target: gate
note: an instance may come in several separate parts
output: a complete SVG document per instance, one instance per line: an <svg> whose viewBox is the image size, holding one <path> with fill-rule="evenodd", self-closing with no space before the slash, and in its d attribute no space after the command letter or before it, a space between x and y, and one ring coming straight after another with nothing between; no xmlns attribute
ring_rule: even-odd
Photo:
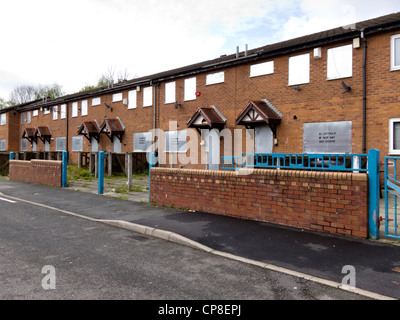
<svg viewBox="0 0 400 320"><path fill-rule="evenodd" d="M400 235L398 229L399 218L400 194L400 178L398 170L398 163L397 163L400 159L400 157L385 157L385 169L384 173L385 189L385 219L384 217L385 225L385 237L391 238L400 239Z"/></svg>

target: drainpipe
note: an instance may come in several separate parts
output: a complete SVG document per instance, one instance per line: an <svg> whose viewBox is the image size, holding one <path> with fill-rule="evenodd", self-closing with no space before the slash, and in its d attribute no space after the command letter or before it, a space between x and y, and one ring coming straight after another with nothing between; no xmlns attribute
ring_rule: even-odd
<svg viewBox="0 0 400 320"><path fill-rule="evenodd" d="M366 111L367 99L366 76L366 72L367 52L367 41L365 37L364 36L364 31L361 31L361 39L363 39L364 46L363 51L363 132L362 153L366 155Z"/></svg>
<svg viewBox="0 0 400 320"><path fill-rule="evenodd" d="M156 134L157 126L157 117L156 119L157 113L157 88L159 85L159 83L153 83L153 130L153 145L155 145ZM151 166L153 167L156 166L156 163L154 163L153 154L155 151L156 150L152 150L151 156L150 158L152 162ZM149 188L150 190L150 185Z"/></svg>
<svg viewBox="0 0 400 320"><path fill-rule="evenodd" d="M69 152L69 106L67 101L65 101L66 107L66 150L68 154Z"/></svg>

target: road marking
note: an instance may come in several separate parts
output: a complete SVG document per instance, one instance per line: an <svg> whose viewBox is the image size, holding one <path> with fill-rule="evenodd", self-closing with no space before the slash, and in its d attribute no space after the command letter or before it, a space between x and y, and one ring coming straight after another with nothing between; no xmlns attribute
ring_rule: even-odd
<svg viewBox="0 0 400 320"><path fill-rule="evenodd" d="M3 201L4 201L15 204L16 203L18 202L11 200L3 198L0 197L0 200Z"/></svg>

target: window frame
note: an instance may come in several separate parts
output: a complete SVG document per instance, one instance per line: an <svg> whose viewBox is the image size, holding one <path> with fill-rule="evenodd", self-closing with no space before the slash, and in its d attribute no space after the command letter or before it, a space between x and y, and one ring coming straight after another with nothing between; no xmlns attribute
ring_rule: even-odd
<svg viewBox="0 0 400 320"><path fill-rule="evenodd" d="M128 92L128 109L136 109L137 107L137 91L136 89Z"/></svg>
<svg viewBox="0 0 400 320"><path fill-rule="evenodd" d="M251 65L250 66L250 73L249 77L252 78L266 75L273 74L275 66L274 65L274 60L270 60L272 61L268 61ZM272 71L270 70L272 67Z"/></svg>
<svg viewBox="0 0 400 320"><path fill-rule="evenodd" d="M294 56L289 57L288 62L288 86L291 86L305 84L311 83L310 82L311 64L310 61L311 56L310 53L303 53L305 54L301 54ZM294 70L291 71L291 68L297 68L297 63L295 66L293 63L302 58L303 58L307 57L304 61L300 61L302 66L304 62L307 62L308 70L308 74L300 77L298 76L291 76L291 72L293 74ZM298 78L302 78L300 80L296 79ZM306 68L303 66L302 67L302 68ZM298 70L295 71L298 72Z"/></svg>
<svg viewBox="0 0 400 320"><path fill-rule="evenodd" d="M0 151L6 151L7 149L7 143L6 139L0 139ZM4 146L4 147L1 146L5 145Z"/></svg>
<svg viewBox="0 0 400 320"><path fill-rule="evenodd" d="M56 137L56 151L61 152L59 151L66 151L66 137ZM59 141L63 141L64 146L65 147L61 150L57 147L59 147Z"/></svg>
<svg viewBox="0 0 400 320"><path fill-rule="evenodd" d="M347 44L349 45L344 45L327 49L327 72L326 77L327 75L327 81L352 77L353 75L353 45L351 44ZM329 61L332 56L332 52L341 50L345 50L346 49L350 50L351 56L350 58L351 66L350 74L339 75L335 74L335 75L330 77L329 75L330 65ZM337 72L337 68L335 72L336 74Z"/></svg>
<svg viewBox="0 0 400 320"><path fill-rule="evenodd" d="M112 101L113 103L122 101L123 99L123 95L121 91L120 93L116 93L112 95Z"/></svg>
<svg viewBox="0 0 400 320"><path fill-rule="evenodd" d="M7 125L7 115L6 113L2 113L0 116L0 125L3 126Z"/></svg>
<svg viewBox="0 0 400 320"><path fill-rule="evenodd" d="M184 101L192 101L196 100L196 95L197 81L196 77L192 77L184 80ZM192 93L191 91L193 88L194 86L194 90ZM191 83L192 82L194 83Z"/></svg>
<svg viewBox="0 0 400 320"><path fill-rule="evenodd" d="M72 110L71 117L73 118L78 117L78 102L73 102L72 105Z"/></svg>
<svg viewBox="0 0 400 320"><path fill-rule="evenodd" d="M71 152L82 152L83 150L83 136L73 136L71 139ZM74 148L75 144L74 146L73 140L75 141L79 140L80 146L79 150L75 149Z"/></svg>
<svg viewBox="0 0 400 320"><path fill-rule="evenodd" d="M92 108L93 106L97 106L101 104L101 97L95 97L97 98L92 98L91 104Z"/></svg>
<svg viewBox="0 0 400 320"><path fill-rule="evenodd" d="M81 103L81 116L87 116L88 114L88 100L82 100Z"/></svg>
<svg viewBox="0 0 400 320"><path fill-rule="evenodd" d="M188 143L187 138L188 134L186 129L182 129L184 130L179 130L165 131L164 136L164 153L179 153L186 154L188 149L187 145ZM178 142L177 146L177 150L171 149L171 145L170 144L171 138L176 138ZM183 141L184 143L184 150L181 150L183 146ZM182 140L184 136L185 140Z"/></svg>
<svg viewBox="0 0 400 320"><path fill-rule="evenodd" d="M53 110L53 120L58 120L58 106L54 106L52 112Z"/></svg>
<svg viewBox="0 0 400 320"><path fill-rule="evenodd" d="M142 91L143 91L143 107L151 107L153 104L153 87L151 86L147 86L149 87L144 87Z"/></svg>
<svg viewBox="0 0 400 320"><path fill-rule="evenodd" d="M164 104L168 104L175 103L176 101L176 81L173 81L165 83L164 94ZM172 92L173 90L173 94ZM173 100L172 98L173 96ZM170 99L167 99L168 98Z"/></svg>
<svg viewBox="0 0 400 320"><path fill-rule="evenodd" d="M218 84L224 83L225 81L225 71L221 71L219 72L211 73L206 75L206 86Z"/></svg>
<svg viewBox="0 0 400 320"><path fill-rule="evenodd" d="M62 104L60 107L60 119L66 119L67 108L67 104Z"/></svg>
<svg viewBox="0 0 400 320"><path fill-rule="evenodd" d="M394 155L400 155L400 149L394 149L394 123L400 122L400 118L390 118L389 121L389 154Z"/></svg>
<svg viewBox="0 0 400 320"><path fill-rule="evenodd" d="M390 41L390 70L393 71L400 70L400 62L399 60L399 65L396 66L395 63L395 54L396 52L395 47L395 43L396 39L399 39L400 41L400 34L395 34L397 35L392 35Z"/></svg>

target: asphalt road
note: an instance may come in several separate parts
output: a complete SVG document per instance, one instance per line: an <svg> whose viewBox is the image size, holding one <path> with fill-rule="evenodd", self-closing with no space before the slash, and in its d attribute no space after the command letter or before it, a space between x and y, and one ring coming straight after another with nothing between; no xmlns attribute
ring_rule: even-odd
<svg viewBox="0 0 400 320"><path fill-rule="evenodd" d="M5 300L123 300L127 299L150 300L268 300L306 300L325 299L348 300L365 298L348 292L276 272L263 269L161 240L150 238L125 230L61 213L53 210L0 197L0 299Z"/></svg>

